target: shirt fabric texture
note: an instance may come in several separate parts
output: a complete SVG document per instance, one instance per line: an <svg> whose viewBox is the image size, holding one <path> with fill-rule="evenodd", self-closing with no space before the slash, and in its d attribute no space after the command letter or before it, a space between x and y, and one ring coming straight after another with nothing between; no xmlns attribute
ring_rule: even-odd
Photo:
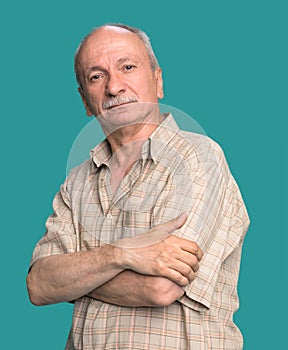
<svg viewBox="0 0 288 350"><path fill-rule="evenodd" d="M206 136L180 130L170 113L143 144L141 156L124 178L113 196L111 192L109 162L111 158L111 152L108 141L104 140L91 151L91 158L72 170L54 199L53 204L54 213L48 218L46 225L47 231L34 249L31 265L40 258L57 254L63 254L84 251L125 238L142 234L152 227L175 217L183 212L188 213L188 218L184 226L173 233L196 242L204 252L195 280L185 287L185 295L167 307L123 307L107 303L85 296L75 301L73 319L70 333L65 349L99 349L168 350L191 349L195 350L214 349L243 349L243 339L240 331L233 321L233 315L239 306L237 287L243 240L250 222L238 187L230 172L221 148L216 143Z"/></svg>

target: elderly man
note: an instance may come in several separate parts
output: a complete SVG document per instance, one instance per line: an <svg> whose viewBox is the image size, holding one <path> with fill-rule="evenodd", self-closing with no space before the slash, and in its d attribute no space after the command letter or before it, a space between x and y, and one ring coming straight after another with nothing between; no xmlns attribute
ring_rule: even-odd
<svg viewBox="0 0 288 350"><path fill-rule="evenodd" d="M242 245L249 221L239 190L230 172L220 147L207 137L179 130L171 114L160 115L158 102L163 96L162 73L147 36L141 30L123 25L109 24L96 29L83 40L75 56L75 69L80 94L88 116L96 116L106 136L105 140L91 151L91 158L72 170L53 202L54 213L47 219L47 231L34 250L27 282L30 299L36 305L66 302L74 302L73 321L66 349L242 349L242 334L233 322L233 313L238 309L237 286Z"/></svg>

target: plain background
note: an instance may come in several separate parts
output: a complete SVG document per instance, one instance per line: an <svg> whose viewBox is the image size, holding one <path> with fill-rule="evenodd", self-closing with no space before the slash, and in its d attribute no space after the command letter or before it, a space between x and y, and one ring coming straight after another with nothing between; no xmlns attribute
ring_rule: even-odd
<svg viewBox="0 0 288 350"><path fill-rule="evenodd" d="M73 55L80 40L94 27L107 22L121 22L140 27L150 35L154 48L164 72L165 86L165 103L183 110L199 122L209 136L218 142L224 150L231 169L240 187L251 218L251 224L244 246L239 287L241 305L235 319L244 334L246 350L283 349L286 342L287 288L287 223L284 217L287 212L287 158L286 125L283 120L287 118L287 11L284 1L182 1L166 2L146 1L142 3L135 1L18 1L2 2L0 11L1 43L1 175L2 182L1 235L1 349L63 349L71 323L72 305L62 304L38 308L28 302L25 280L33 247L44 232L45 220L51 212L51 200L66 176L66 164L70 149L79 132L89 122L78 95L73 70Z"/></svg>

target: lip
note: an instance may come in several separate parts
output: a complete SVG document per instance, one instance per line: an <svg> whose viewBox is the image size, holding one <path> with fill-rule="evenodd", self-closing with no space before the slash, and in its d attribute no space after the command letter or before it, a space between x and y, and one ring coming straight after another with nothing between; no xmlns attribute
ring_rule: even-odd
<svg viewBox="0 0 288 350"><path fill-rule="evenodd" d="M130 101L128 102L127 102L119 104L113 106L108 108L107 110L110 110L126 106L130 104L135 103L135 101Z"/></svg>

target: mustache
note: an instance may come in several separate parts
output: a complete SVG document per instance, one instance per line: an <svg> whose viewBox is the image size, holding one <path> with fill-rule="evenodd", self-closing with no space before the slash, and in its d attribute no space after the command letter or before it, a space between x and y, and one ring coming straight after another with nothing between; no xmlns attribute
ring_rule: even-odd
<svg viewBox="0 0 288 350"><path fill-rule="evenodd" d="M119 96L114 96L116 97L112 97L108 100L102 103L102 107L105 111L106 110L119 105L131 102L138 102L137 98L132 96L131 97Z"/></svg>

